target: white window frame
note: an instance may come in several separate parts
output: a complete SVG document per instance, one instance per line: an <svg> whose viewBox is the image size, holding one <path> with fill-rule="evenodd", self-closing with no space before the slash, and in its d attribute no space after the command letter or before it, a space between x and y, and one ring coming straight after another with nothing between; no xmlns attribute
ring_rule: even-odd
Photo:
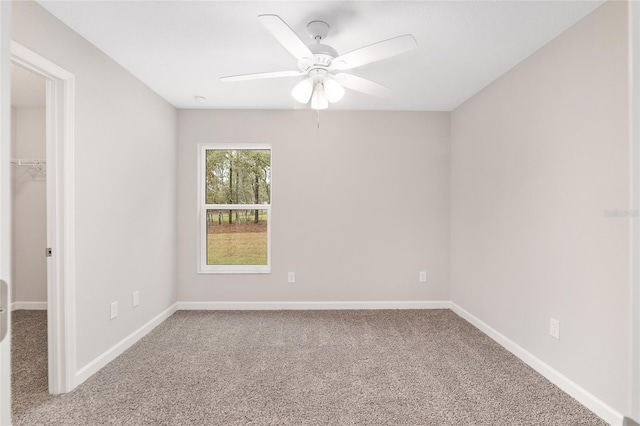
<svg viewBox="0 0 640 426"><path fill-rule="evenodd" d="M206 204L205 174L206 170L206 150L270 150L271 166L273 162L273 155L272 146L265 144L213 144L198 144L198 151L198 225L199 257L198 266L198 274L266 274L271 273L271 230L272 216L271 209L273 194L273 175L271 175L270 204ZM267 265L207 265L207 244L206 213L208 209L225 210L267 210Z"/></svg>

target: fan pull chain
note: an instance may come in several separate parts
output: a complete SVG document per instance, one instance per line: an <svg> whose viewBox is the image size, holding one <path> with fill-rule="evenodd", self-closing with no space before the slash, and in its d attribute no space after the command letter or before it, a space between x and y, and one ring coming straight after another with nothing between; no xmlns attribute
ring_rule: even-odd
<svg viewBox="0 0 640 426"><path fill-rule="evenodd" d="M320 111L319 109L315 111L317 111L317 127L319 130L320 126Z"/></svg>

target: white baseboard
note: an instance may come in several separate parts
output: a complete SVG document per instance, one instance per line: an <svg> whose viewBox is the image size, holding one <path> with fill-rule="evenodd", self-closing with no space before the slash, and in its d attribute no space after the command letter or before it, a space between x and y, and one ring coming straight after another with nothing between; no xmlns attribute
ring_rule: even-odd
<svg viewBox="0 0 640 426"><path fill-rule="evenodd" d="M613 426L622 426L624 421L623 415L559 372L514 342L452 301L450 305L452 311L469 322L531 367L561 389L604 420Z"/></svg>
<svg viewBox="0 0 640 426"><path fill-rule="evenodd" d="M13 302L11 305L11 311L20 310L47 310L48 304L46 301L36 302L32 302L27 301L23 302Z"/></svg>
<svg viewBox="0 0 640 426"><path fill-rule="evenodd" d="M183 301L174 304L95 359L77 371L75 387L82 383L118 356L178 310L330 310L411 309L450 309L479 329L572 397L613 426L622 426L624 421L623 415L520 346L455 303L448 301L390 301L340 302L336 301L322 302L187 302ZM12 304L12 309L39 309L21 307L15 308ZM25 303L39 303L37 302L21 302Z"/></svg>
<svg viewBox="0 0 640 426"><path fill-rule="evenodd" d="M178 304L174 304L165 310L138 329L122 340L76 372L76 377L74 387L79 385L101 369L133 345L152 330L176 312Z"/></svg>
<svg viewBox="0 0 640 426"><path fill-rule="evenodd" d="M183 301L177 303L177 310L359 310L382 309L450 309L450 301L343 301L309 302L288 302L286 301L278 302L193 302Z"/></svg>

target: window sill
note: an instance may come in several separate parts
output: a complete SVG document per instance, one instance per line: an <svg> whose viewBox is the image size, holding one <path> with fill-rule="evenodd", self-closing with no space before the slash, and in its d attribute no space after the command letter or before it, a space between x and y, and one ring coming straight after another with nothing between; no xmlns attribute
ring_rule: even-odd
<svg viewBox="0 0 640 426"><path fill-rule="evenodd" d="M270 267L262 267L250 268L244 267L232 268L225 266L226 267L200 269L196 272L199 274L270 274L271 272Z"/></svg>

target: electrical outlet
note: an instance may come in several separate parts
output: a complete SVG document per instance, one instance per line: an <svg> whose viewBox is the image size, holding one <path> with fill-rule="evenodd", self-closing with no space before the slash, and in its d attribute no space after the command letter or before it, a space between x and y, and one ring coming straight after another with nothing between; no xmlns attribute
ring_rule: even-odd
<svg viewBox="0 0 640 426"><path fill-rule="evenodd" d="M550 327L549 332L551 336L559 340L560 338L560 322L554 318L550 318Z"/></svg>
<svg viewBox="0 0 640 426"><path fill-rule="evenodd" d="M427 281L427 272L425 271L420 271L419 274L419 282L422 283L426 283Z"/></svg>
<svg viewBox="0 0 640 426"><path fill-rule="evenodd" d="M110 319L112 320L116 318L118 314L118 302L116 301L114 302L112 302L110 306Z"/></svg>
<svg viewBox="0 0 640 426"><path fill-rule="evenodd" d="M288 283L295 283L295 272L288 272Z"/></svg>
<svg viewBox="0 0 640 426"><path fill-rule="evenodd" d="M132 295L132 305L134 308L138 306L139 304L139 291L134 291Z"/></svg>

